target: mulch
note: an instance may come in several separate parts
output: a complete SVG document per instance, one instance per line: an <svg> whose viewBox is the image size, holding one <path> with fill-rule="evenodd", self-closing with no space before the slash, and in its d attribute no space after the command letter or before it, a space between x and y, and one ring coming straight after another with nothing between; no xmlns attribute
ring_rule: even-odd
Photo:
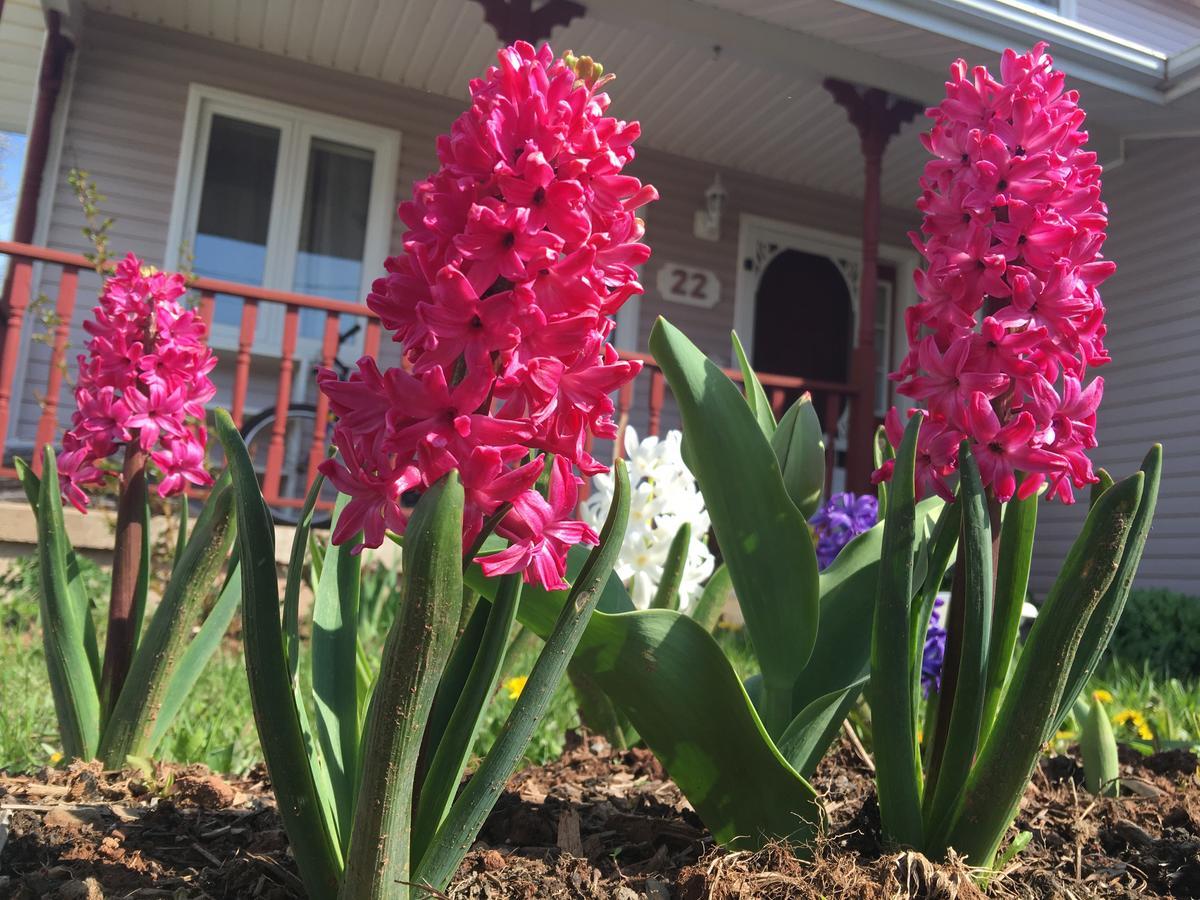
<svg viewBox="0 0 1200 900"><path fill-rule="evenodd" d="M799 861L780 845L755 853L719 851L687 802L649 751L614 751L600 738L576 733L559 760L515 774L447 893L450 899L537 898L584 900L736 900L834 900L929 900L1200 897L1200 786L1195 755L1183 752L1123 757L1123 796L1099 799L1085 792L1076 758L1062 755L1044 760L1022 804L1017 826L1033 835L1027 848L983 890L963 864L935 865L918 854L889 851L880 845L877 810L868 764L846 743L829 755L815 778L831 821L811 860ZM107 898L255 898L286 900L304 897L263 769L241 778L221 777L201 767L158 766L152 771L102 772L97 765L79 764L0 778L0 898L84 900Z"/></svg>

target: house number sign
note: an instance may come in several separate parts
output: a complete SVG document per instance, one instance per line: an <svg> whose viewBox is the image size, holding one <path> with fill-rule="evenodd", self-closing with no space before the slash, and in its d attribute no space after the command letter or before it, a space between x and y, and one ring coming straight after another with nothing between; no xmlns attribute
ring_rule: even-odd
<svg viewBox="0 0 1200 900"><path fill-rule="evenodd" d="M668 301L704 308L713 308L720 301L720 283L714 272L710 270L666 261L657 272L657 287L661 296Z"/></svg>

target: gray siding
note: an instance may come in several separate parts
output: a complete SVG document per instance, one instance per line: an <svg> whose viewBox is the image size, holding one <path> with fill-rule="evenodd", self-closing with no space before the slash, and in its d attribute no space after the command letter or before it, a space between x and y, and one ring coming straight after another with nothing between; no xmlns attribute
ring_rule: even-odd
<svg viewBox="0 0 1200 900"><path fill-rule="evenodd" d="M1157 50L1174 53L1200 42L1200 7L1189 0L1077 0L1076 19L1084 24Z"/></svg>
<svg viewBox="0 0 1200 900"><path fill-rule="evenodd" d="M196 82L396 129L403 134L396 193L406 196L413 180L425 176L435 162L434 144L463 106L463 102L127 19L91 13L80 47L47 239L49 247L86 250L81 234L82 216L65 180L70 167L87 168L108 198L105 208L116 220L110 243L114 251L132 250L153 263L163 260L189 83ZM642 303L638 347L642 351L655 315L664 314L685 330L705 351L727 364L736 274L739 214L746 212L851 236L859 232L859 201L727 169L720 170L729 195L719 244L693 238L691 221L716 170L711 164L644 150L632 171L656 185L664 198L649 209L649 238L655 251L643 277L648 291ZM722 302L708 311L664 302L653 285L659 264L669 261L715 269L722 285ZM32 346L16 438L30 440L39 414L37 387L46 383L47 351L41 344ZM905 244L904 231L917 221L914 213L885 211L884 242ZM266 407L275 399L271 381L254 381L246 409ZM90 308L99 282L89 272L81 279L80 306ZM218 371L219 401L226 401L231 374ZM53 295L55 280L47 279L43 288ZM399 248L400 230L393 232L393 249ZM76 327L74 346L82 343L82 332ZM643 378L638 399L648 390Z"/></svg>
<svg viewBox="0 0 1200 900"><path fill-rule="evenodd" d="M1200 201L1200 139L1131 143L1127 162L1107 175L1104 186L1111 221L1106 253L1119 267L1103 290L1107 311L1107 345L1114 362L1097 371L1105 378L1105 398L1099 412L1097 462L1118 478L1135 470L1152 441L1164 445L1164 476L1155 522L1137 581L1140 586L1164 586L1200 596L1200 359L1195 350L1200 337L1200 223L1190 212ZM1043 597L1081 524L1086 505L1085 498L1073 508L1043 503L1033 578L1034 589Z"/></svg>

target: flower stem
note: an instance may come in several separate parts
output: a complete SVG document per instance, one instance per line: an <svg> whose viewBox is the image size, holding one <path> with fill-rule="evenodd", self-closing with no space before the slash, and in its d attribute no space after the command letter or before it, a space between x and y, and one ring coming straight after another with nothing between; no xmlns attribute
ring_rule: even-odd
<svg viewBox="0 0 1200 900"><path fill-rule="evenodd" d="M126 446L118 505L108 624L101 680L101 712L105 720L112 710L126 679L136 646L145 600L144 548L148 539L146 514L148 499L147 475L148 453L141 449L136 436Z"/></svg>

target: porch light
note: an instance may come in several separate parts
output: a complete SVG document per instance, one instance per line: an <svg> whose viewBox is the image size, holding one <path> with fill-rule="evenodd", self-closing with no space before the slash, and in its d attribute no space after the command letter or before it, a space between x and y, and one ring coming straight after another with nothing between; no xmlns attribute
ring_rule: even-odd
<svg viewBox="0 0 1200 900"><path fill-rule="evenodd" d="M712 184L705 192L705 207L695 212L694 221L694 234L696 238L709 241L718 241L720 237L720 225L721 215L727 196L718 172Z"/></svg>

